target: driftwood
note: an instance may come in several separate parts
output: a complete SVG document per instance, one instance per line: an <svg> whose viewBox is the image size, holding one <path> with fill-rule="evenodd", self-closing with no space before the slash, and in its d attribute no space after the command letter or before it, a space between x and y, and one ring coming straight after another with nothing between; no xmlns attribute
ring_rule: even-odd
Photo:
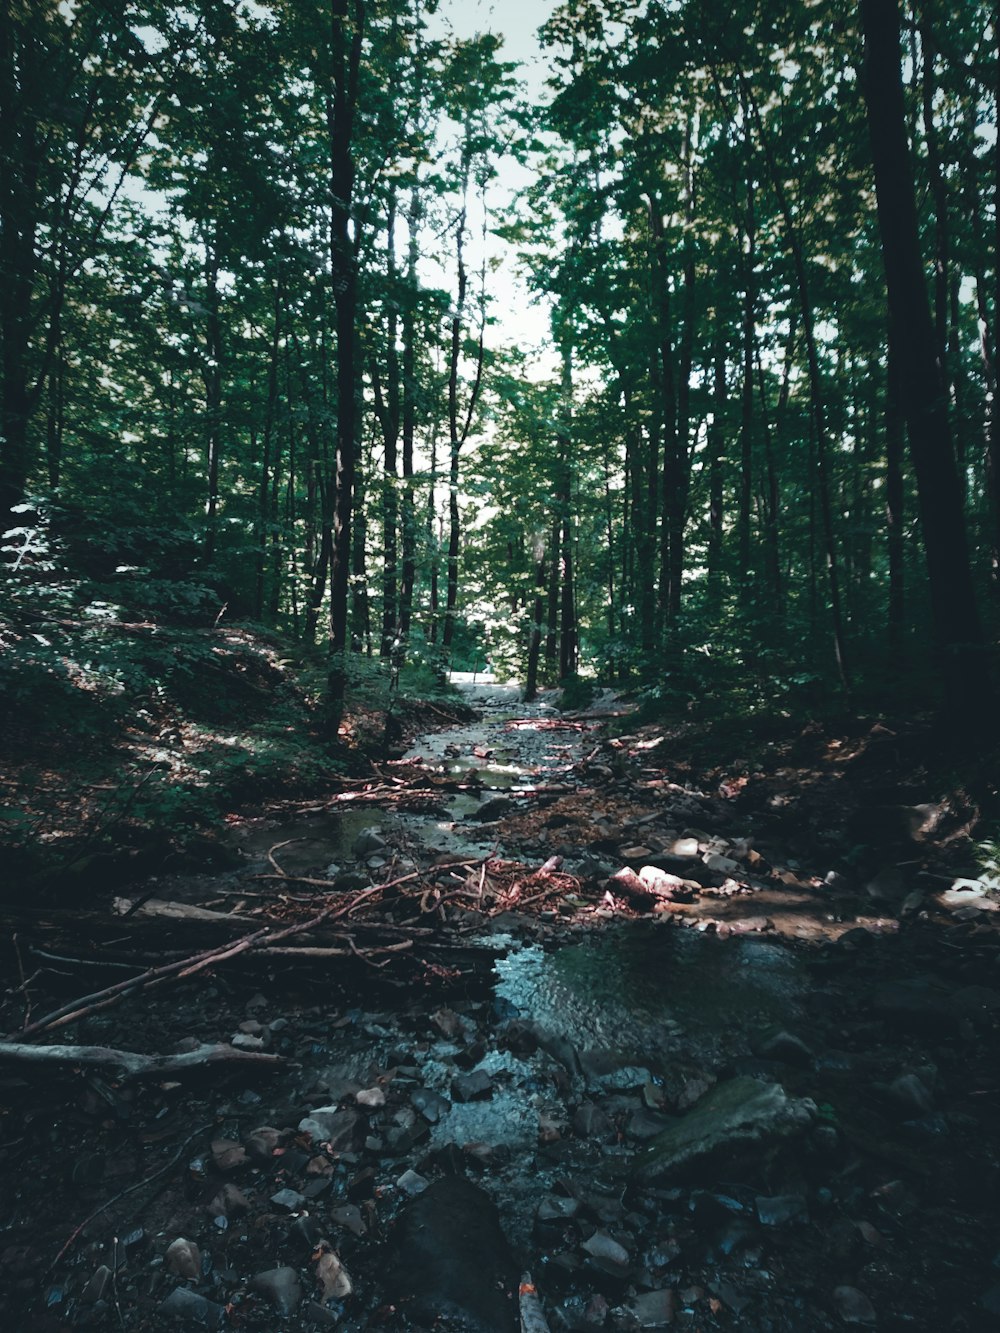
<svg viewBox="0 0 1000 1333"><path fill-rule="evenodd" d="M237 1049L227 1044L202 1045L192 1051L171 1055L148 1055L106 1047L73 1045L36 1046L23 1043L0 1041L0 1062L37 1065L85 1065L110 1066L122 1071L126 1079L158 1078L192 1072L219 1065L249 1064L274 1068L288 1064L283 1056Z"/></svg>
<svg viewBox="0 0 1000 1333"><path fill-rule="evenodd" d="M150 898L134 901L124 898L115 898L113 905L114 911L121 916L128 917L167 919L174 922L210 924L252 924L251 919L234 913L223 913L186 903Z"/></svg>

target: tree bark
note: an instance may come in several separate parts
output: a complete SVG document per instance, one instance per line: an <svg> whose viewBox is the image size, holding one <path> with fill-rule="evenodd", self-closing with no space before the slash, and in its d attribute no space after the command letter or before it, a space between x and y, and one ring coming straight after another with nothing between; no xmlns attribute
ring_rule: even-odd
<svg viewBox="0 0 1000 1333"><path fill-rule="evenodd" d="M971 737L992 719L992 692L970 565L961 495L949 429L946 388L941 376L921 254L912 164L907 133L901 70L900 27L898 0L861 0L861 17L865 43L862 83L867 110L892 333L898 354L900 379L911 454L916 476L928 570L935 635L949 713L954 724Z"/></svg>

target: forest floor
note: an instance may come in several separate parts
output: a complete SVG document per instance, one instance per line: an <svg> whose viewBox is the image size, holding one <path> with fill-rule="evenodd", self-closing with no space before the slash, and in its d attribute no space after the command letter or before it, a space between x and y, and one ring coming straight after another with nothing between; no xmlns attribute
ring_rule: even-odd
<svg viewBox="0 0 1000 1333"><path fill-rule="evenodd" d="M1000 896L978 809L925 766L926 736L912 725L717 730L639 723L610 695L584 714L519 704L515 691L490 683L464 686L478 716L419 737L404 754L306 798L274 800L228 819L220 866L167 869L71 904L33 899L5 906L0 1049L0 1322L13 1330L307 1329L568 1330L656 1328L809 1331L859 1324L886 1329L995 1329L1000 1301Z"/></svg>

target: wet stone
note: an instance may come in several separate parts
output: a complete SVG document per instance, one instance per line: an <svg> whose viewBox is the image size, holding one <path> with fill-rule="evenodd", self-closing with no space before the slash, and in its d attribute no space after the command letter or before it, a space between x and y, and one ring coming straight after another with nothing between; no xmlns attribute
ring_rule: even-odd
<svg viewBox="0 0 1000 1333"><path fill-rule="evenodd" d="M289 1213L297 1211L305 1205L306 1199L302 1194L289 1188L285 1188L271 1196L270 1202L275 1208Z"/></svg>
<svg viewBox="0 0 1000 1333"><path fill-rule="evenodd" d="M493 1091L493 1080L485 1070L476 1070L471 1072L457 1075L451 1084L451 1092L454 1102L465 1103L490 1097Z"/></svg>
<svg viewBox="0 0 1000 1333"><path fill-rule="evenodd" d="M227 1182L206 1207L206 1211L213 1217L232 1218L246 1213L250 1207L250 1203L245 1194L233 1183Z"/></svg>
<svg viewBox="0 0 1000 1333"><path fill-rule="evenodd" d="M211 1145L211 1150L213 1162L217 1169L224 1172L230 1172L238 1169L247 1163L247 1153L242 1145L234 1141L226 1139L215 1139Z"/></svg>
<svg viewBox="0 0 1000 1333"><path fill-rule="evenodd" d="M396 1182L398 1188L405 1194L415 1197L426 1191L429 1187L429 1180L410 1168L400 1176Z"/></svg>
<svg viewBox="0 0 1000 1333"><path fill-rule="evenodd" d="M392 1260L388 1267L391 1298L404 1317L433 1326L447 1326L449 1320L460 1329L481 1333L516 1333L519 1323L516 1298L519 1275L500 1225L495 1205L486 1193L460 1177L447 1177L436 1182L402 1212L395 1230Z"/></svg>
<svg viewBox="0 0 1000 1333"><path fill-rule="evenodd" d="M367 1228L360 1209L355 1204L346 1204L330 1209L330 1218L333 1223L359 1237L366 1234Z"/></svg>
<svg viewBox="0 0 1000 1333"><path fill-rule="evenodd" d="M846 1324L874 1324L877 1318L875 1310L869 1298L863 1292L851 1286L838 1286L833 1293L833 1302L836 1312Z"/></svg>
<svg viewBox="0 0 1000 1333"><path fill-rule="evenodd" d="M574 1132L584 1138L607 1139L613 1132L613 1125L610 1119L603 1109L593 1103L585 1102L576 1111L573 1118L572 1125Z"/></svg>
<svg viewBox="0 0 1000 1333"><path fill-rule="evenodd" d="M291 1267L285 1266L257 1274L251 1281L251 1289L267 1297L282 1316L289 1316L297 1310L303 1298L303 1289L297 1270Z"/></svg>
<svg viewBox="0 0 1000 1333"><path fill-rule="evenodd" d="M807 1100L790 1098L780 1085L766 1083L742 1076L717 1085L690 1111L664 1131L636 1160L634 1171L639 1180L654 1181L717 1153L772 1142L800 1132L809 1127L815 1115L815 1105Z"/></svg>
<svg viewBox="0 0 1000 1333"><path fill-rule="evenodd" d="M801 1066L807 1066L812 1062L813 1053L810 1047L798 1036L784 1029L777 1029L765 1034L757 1046L757 1053L764 1059Z"/></svg>
<svg viewBox="0 0 1000 1333"><path fill-rule="evenodd" d="M630 1303L629 1311L641 1329L652 1329L668 1327L672 1324L676 1313L676 1293L669 1288L646 1293L637 1297Z"/></svg>
<svg viewBox="0 0 1000 1333"><path fill-rule="evenodd" d="M193 1280L200 1278L202 1270L202 1259L200 1249L195 1243L184 1238L176 1238L168 1247L164 1256L164 1261L167 1271L181 1277Z"/></svg>
<svg viewBox="0 0 1000 1333"><path fill-rule="evenodd" d="M411 1103L431 1124L435 1124L451 1110L451 1103L446 1097L431 1089L422 1087L414 1089L410 1096Z"/></svg>
<svg viewBox="0 0 1000 1333"><path fill-rule="evenodd" d="M179 1288L169 1294L159 1307L158 1311L159 1315L187 1327L202 1327L214 1329L219 1327L225 1313L223 1306L209 1300L203 1296L186 1288Z"/></svg>
<svg viewBox="0 0 1000 1333"><path fill-rule="evenodd" d="M771 1197L758 1196L755 1201L757 1216L762 1224L768 1226L781 1226L793 1221L808 1221L808 1208L805 1198L800 1195L784 1195Z"/></svg>

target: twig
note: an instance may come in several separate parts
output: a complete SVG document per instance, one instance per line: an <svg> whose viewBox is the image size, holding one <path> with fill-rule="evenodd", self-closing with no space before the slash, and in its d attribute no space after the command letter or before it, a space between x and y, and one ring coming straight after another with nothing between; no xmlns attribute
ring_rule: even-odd
<svg viewBox="0 0 1000 1333"><path fill-rule="evenodd" d="M151 1175L125 1188L101 1205L91 1213L76 1227L46 1270L46 1276L51 1272L70 1250L87 1226L109 1208L122 1199L157 1180L171 1170L182 1158L190 1143L214 1127L211 1122L200 1127L185 1140L177 1151L164 1166Z"/></svg>
<svg viewBox="0 0 1000 1333"><path fill-rule="evenodd" d="M32 1005L28 984L26 980L21 949L18 935L15 931L12 937L13 945L16 958L20 984L19 990L23 996L25 1009L23 1022L25 1026L30 1020Z"/></svg>
<svg viewBox="0 0 1000 1333"><path fill-rule="evenodd" d="M27 1064L111 1066L122 1070L125 1079L141 1079L180 1074L218 1064L250 1064L277 1067L288 1063L285 1057L261 1052L240 1050L227 1044L203 1045L192 1051L166 1056L152 1056L106 1047L67 1045L38 1046L0 1041L0 1062Z"/></svg>

